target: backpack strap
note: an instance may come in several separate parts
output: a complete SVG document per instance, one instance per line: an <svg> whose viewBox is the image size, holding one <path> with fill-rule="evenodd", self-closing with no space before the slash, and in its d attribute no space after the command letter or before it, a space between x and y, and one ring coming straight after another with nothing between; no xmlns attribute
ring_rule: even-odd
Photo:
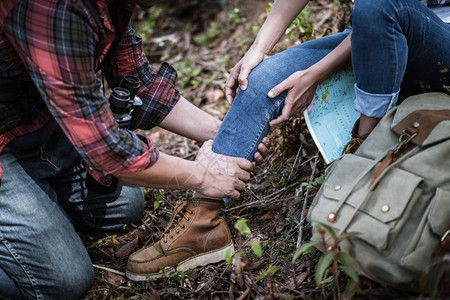
<svg viewBox="0 0 450 300"><path fill-rule="evenodd" d="M392 129L395 133L401 136L404 131L410 134L418 133L411 141L413 143L417 145L422 146L425 140L439 123L446 120L450 120L450 110L416 110L407 116L394 127Z"/></svg>

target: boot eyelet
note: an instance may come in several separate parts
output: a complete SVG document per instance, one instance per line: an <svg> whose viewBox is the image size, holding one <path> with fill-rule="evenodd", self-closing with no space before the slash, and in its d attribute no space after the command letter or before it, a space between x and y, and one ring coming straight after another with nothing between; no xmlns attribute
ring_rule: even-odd
<svg viewBox="0 0 450 300"><path fill-rule="evenodd" d="M194 212L192 211L190 211L190 215L194 215Z"/></svg>
<svg viewBox="0 0 450 300"><path fill-rule="evenodd" d="M166 244L167 244L167 240L162 241Z"/></svg>
<svg viewBox="0 0 450 300"><path fill-rule="evenodd" d="M179 234L180 232L181 231L177 230L176 233Z"/></svg>
<svg viewBox="0 0 450 300"><path fill-rule="evenodd" d="M191 204L193 205L191 206L196 207L196 204L194 203Z"/></svg>
<svg viewBox="0 0 450 300"><path fill-rule="evenodd" d="M187 218L187 222L190 222L191 220L191 218Z"/></svg>
<svg viewBox="0 0 450 300"><path fill-rule="evenodd" d="M173 239L174 237L175 236L171 235L170 238Z"/></svg>
<svg viewBox="0 0 450 300"><path fill-rule="evenodd" d="M187 228L186 227L184 224L180 227L183 229Z"/></svg>

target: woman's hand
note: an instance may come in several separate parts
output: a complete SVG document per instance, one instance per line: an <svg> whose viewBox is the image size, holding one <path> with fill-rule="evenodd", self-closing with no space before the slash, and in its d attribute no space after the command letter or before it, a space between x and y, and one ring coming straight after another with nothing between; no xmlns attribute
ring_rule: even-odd
<svg viewBox="0 0 450 300"><path fill-rule="evenodd" d="M268 97L273 98L285 91L287 91L287 93L281 115L270 122L270 126L274 126L288 120L292 116L303 112L309 105L312 101L317 87L320 82L315 74L308 69L303 71L297 71L268 92Z"/></svg>
<svg viewBox="0 0 450 300"><path fill-rule="evenodd" d="M243 58L230 70L230 74L226 82L225 87L225 95L228 102L230 105L233 101L238 87L244 91L247 87L248 83L247 79L250 72L254 68L265 59L268 57L264 52L255 48L250 48Z"/></svg>

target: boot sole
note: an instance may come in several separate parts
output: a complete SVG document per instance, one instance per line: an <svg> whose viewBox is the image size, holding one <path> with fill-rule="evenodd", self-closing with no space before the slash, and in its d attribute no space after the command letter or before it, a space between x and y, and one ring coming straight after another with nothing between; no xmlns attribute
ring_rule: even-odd
<svg viewBox="0 0 450 300"><path fill-rule="evenodd" d="M206 253L192 257L186 260L179 263L176 271L186 271L193 268L215 263L225 260L225 256L228 250L229 252L230 250L231 256L234 254L234 247L233 243L213 252ZM126 270L126 277L133 281L146 281L161 278L166 274L174 271L176 269L172 268L167 271L157 273L141 274L137 274Z"/></svg>

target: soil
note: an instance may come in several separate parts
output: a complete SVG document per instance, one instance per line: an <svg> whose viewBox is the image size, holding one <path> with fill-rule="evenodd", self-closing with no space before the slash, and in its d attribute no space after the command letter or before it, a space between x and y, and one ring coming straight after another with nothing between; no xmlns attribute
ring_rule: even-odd
<svg viewBox="0 0 450 300"><path fill-rule="evenodd" d="M344 274L340 274L339 286L335 295L331 286L317 287L314 280L315 267L321 254L317 251L301 257L292 264L292 257L297 247L309 241L312 226L304 219L310 204L319 185L309 189L305 188L322 175L326 166L309 134L302 117L298 115L269 134L272 144L270 155L254 172L249 184L239 200L234 202L221 212L230 227L238 255L229 263L224 262L184 272L176 272L158 280L138 283L127 280L124 275L127 258L130 253L156 241L167 226L175 206L192 195L190 191L177 191L146 189L146 208L139 222L121 232L111 233L79 232L94 264L96 279L85 299L330 299L334 298L346 299L345 286L348 280ZM154 19L152 31L144 36L143 43L149 59L156 70L161 62L168 61L175 66L179 74L177 84L183 96L199 107L220 119L224 116L228 108L222 91L229 71L246 52L267 15L269 0L233 0L179 1L152 1L161 11L142 6L137 9L133 21L136 28L141 28ZM310 13L304 26L313 26L312 31L303 35L297 30L281 39L274 52L280 51L305 40L336 32L347 26L351 7L350 1L316 0L308 5ZM200 146L198 142L181 137L158 128L143 133L151 136L161 152L193 160ZM418 296L389 288L360 277L359 290L353 299L410 299ZM252 234L243 236L234 226L237 221L245 218ZM251 249L251 242L258 242L262 249L262 255L258 257Z"/></svg>

